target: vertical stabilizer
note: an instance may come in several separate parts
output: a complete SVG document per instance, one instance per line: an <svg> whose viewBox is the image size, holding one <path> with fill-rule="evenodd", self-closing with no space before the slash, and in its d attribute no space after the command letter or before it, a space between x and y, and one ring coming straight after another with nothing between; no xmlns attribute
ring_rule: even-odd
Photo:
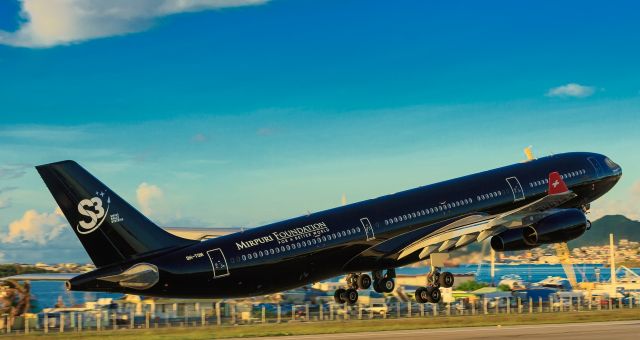
<svg viewBox="0 0 640 340"><path fill-rule="evenodd" d="M185 246L197 242L175 236L161 229L74 161L63 161L55 163L37 166L37 170L61 209L73 230L96 266L101 267L138 257L142 255L161 250Z"/></svg>

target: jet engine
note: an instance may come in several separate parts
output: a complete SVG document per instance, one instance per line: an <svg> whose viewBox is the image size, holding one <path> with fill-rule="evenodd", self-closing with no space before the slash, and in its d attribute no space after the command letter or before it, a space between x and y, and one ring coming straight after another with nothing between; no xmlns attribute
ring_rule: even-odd
<svg viewBox="0 0 640 340"><path fill-rule="evenodd" d="M501 233L491 238L491 247L496 251L510 251L531 249L539 246L543 244L547 244L565 242L572 240L580 236L589 228L590 224L585 215L580 209L565 209L557 212L545 217L532 225L522 228L512 229Z"/></svg>

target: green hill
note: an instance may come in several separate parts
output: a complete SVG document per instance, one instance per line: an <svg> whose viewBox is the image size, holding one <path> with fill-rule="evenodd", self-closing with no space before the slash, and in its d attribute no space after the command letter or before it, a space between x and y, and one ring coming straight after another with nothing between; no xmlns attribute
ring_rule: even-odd
<svg viewBox="0 0 640 340"><path fill-rule="evenodd" d="M628 239L632 241L640 241L640 221L633 221L621 215L607 215L593 222L590 230L586 231L582 236L568 243L571 248L576 247L596 245L604 245L609 243L609 234L613 232L616 244L621 239Z"/></svg>

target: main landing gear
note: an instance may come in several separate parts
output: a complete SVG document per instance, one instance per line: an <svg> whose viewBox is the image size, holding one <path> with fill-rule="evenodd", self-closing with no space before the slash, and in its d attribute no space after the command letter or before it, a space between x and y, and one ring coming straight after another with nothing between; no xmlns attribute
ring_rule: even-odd
<svg viewBox="0 0 640 340"><path fill-rule="evenodd" d="M439 267L434 267L431 272L427 276L427 287L419 287L414 294L415 298L418 303L438 303L441 299L440 287L449 288L453 286L454 282L454 277L452 273L448 272L441 272Z"/></svg>
<svg viewBox="0 0 640 340"><path fill-rule="evenodd" d="M369 289L373 284L373 289L377 292L381 293L386 292L391 292L395 287L395 283L393 279L395 276L395 269L389 269L383 276L382 271L376 271L372 272L373 279L367 274L363 274L351 273L346 276L347 288L340 288L335 291L334 296L334 301L341 304L346 303L350 305L356 304L358 300L358 289Z"/></svg>
<svg viewBox="0 0 640 340"><path fill-rule="evenodd" d="M381 293L389 293L393 291L395 287L395 283L394 279L396 275L395 273L395 269L387 269L385 274L380 270L372 272L373 278L374 276L373 287L374 291Z"/></svg>
<svg viewBox="0 0 640 340"><path fill-rule="evenodd" d="M453 286L454 282L454 277L452 273L448 272L441 272L441 268L448 257L448 253L434 253L430 255L431 266L431 270L427 277L427 286L418 288L414 294L415 298L418 303L438 303L441 299L441 294L440 287L449 288Z"/></svg>

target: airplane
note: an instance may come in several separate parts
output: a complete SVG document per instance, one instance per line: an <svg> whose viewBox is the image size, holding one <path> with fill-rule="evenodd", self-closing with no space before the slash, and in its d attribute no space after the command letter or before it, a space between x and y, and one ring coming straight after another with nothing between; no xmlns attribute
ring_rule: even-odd
<svg viewBox="0 0 640 340"><path fill-rule="evenodd" d="M591 227L586 215L592 202L608 192L622 176L622 168L604 155L585 152L571 152L544 157L409 190L302 216L209 239L195 240L179 237L160 228L75 162L70 160L37 166L37 170L97 269L71 278L65 283L68 290L115 292L151 296L183 298L228 298L258 296L295 288L337 276L346 275L345 287L335 290L334 298L337 303L356 304L359 290L372 287L376 292L393 292L396 268L431 258L431 263L426 285L417 289L413 297L420 303L441 301L440 287L452 287L455 279L450 272L442 271L443 261L449 251L490 238L491 247L498 252L531 249L541 245L568 241L577 238Z"/></svg>

